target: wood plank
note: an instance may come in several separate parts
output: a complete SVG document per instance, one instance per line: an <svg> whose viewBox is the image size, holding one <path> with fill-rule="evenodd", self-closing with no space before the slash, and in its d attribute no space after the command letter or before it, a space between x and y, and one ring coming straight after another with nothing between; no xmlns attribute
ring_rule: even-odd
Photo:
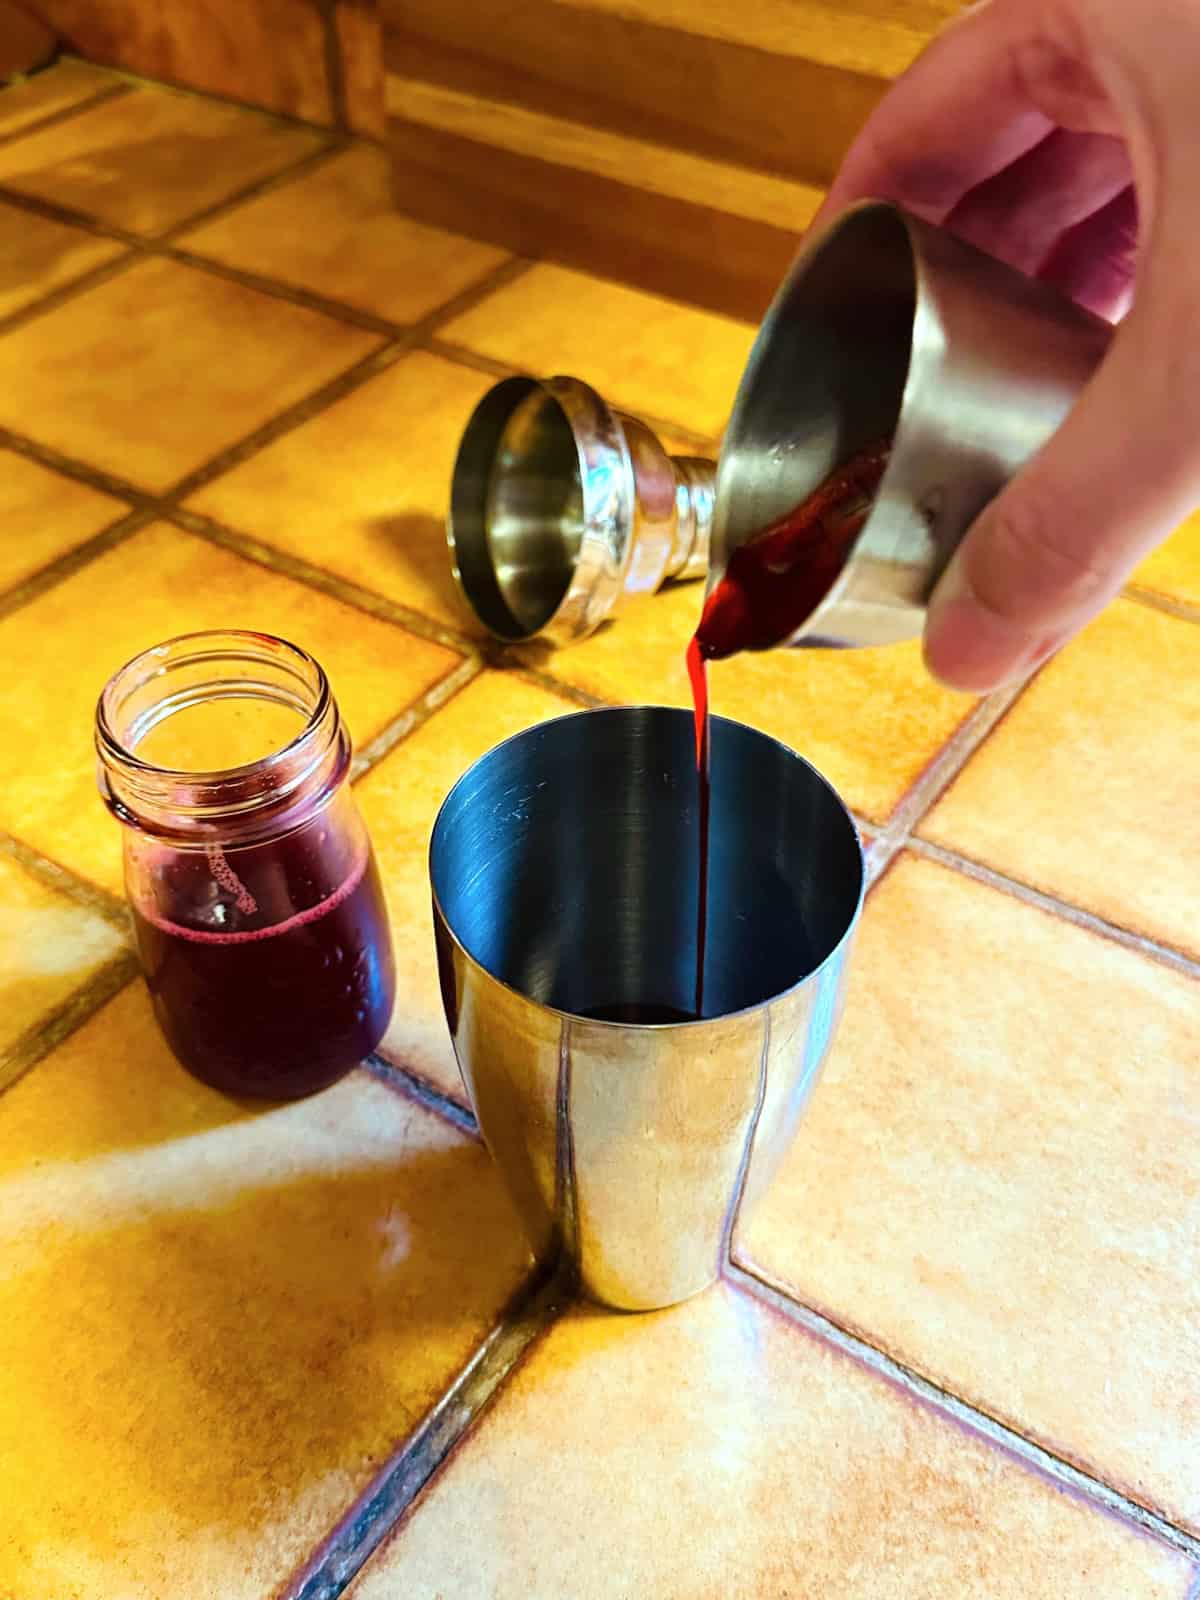
<svg viewBox="0 0 1200 1600"><path fill-rule="evenodd" d="M388 126L397 205L409 215L504 246L523 255L547 258L749 320L760 319L795 252L799 233L771 222L725 212L679 193L650 192L611 158L595 155L587 169L544 158L527 145L516 150L496 141L497 126L479 111L465 133L466 119L454 127L392 115ZM390 87L392 104L415 104ZM610 136L592 134L599 143Z"/></svg>
<svg viewBox="0 0 1200 1600"><path fill-rule="evenodd" d="M556 0L441 0L433 7L414 0L386 0L385 56L390 69L408 78L423 78L487 99L520 104L558 117L764 171L821 183L828 183L850 141L885 90L886 78L651 23Z"/></svg>
<svg viewBox="0 0 1200 1600"><path fill-rule="evenodd" d="M510 104L488 101L451 89L389 73L386 85L386 104L390 116L525 157L609 179L619 184L797 233L807 224L820 202L822 191L816 186L699 157L683 151L608 132Z"/></svg>
<svg viewBox="0 0 1200 1600"><path fill-rule="evenodd" d="M950 19L964 9L964 0L804 0L754 0L753 4L736 5L727 0L560 0L572 9L593 11L789 57L891 79L904 70L926 44Z"/></svg>

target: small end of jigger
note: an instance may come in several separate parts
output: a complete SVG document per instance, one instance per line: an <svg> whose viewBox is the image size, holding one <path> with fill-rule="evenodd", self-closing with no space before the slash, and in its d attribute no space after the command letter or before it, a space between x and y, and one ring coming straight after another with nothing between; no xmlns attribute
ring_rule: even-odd
<svg viewBox="0 0 1200 1600"><path fill-rule="evenodd" d="M596 391L578 379L562 376L544 380L516 377L499 382L484 396L465 427L453 473L447 533L455 580L470 611L491 635L511 643L540 639L557 646L584 639L638 594L654 593L667 579L699 578L707 571L716 463L708 459L670 456L648 425L612 409Z"/></svg>

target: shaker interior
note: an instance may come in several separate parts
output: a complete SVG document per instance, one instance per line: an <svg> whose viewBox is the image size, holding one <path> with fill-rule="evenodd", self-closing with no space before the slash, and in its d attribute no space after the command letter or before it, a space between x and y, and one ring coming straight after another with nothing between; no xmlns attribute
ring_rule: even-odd
<svg viewBox="0 0 1200 1600"><path fill-rule="evenodd" d="M449 795L435 827L430 856L434 892L448 924L469 954L498 979L539 1002L576 1013L599 1007L654 1005L689 1011L694 1000L699 836L694 734L691 713L657 706L585 712L540 725L500 745L468 772ZM709 916L705 1016L728 1014L758 1005L802 982L836 949L852 924L863 888L863 860L855 829L837 795L812 767L777 742L740 724L713 717Z"/></svg>

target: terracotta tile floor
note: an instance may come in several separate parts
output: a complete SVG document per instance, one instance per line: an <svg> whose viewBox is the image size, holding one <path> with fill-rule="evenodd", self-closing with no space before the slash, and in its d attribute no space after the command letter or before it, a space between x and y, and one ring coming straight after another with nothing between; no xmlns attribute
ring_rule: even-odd
<svg viewBox="0 0 1200 1600"><path fill-rule="evenodd" d="M625 1319L529 1296L526 1248L472 1123L445 1030L430 931L425 849L437 803L467 763L501 737L586 701L682 700L681 652L700 605L695 584L652 599L575 651L486 654L452 591L442 531L449 471L460 430L497 368L575 373L697 450L720 435L753 329L454 236L392 213L380 155L294 124L63 62L0 98L0 836L0 1598L10 1600L332 1597L715 1600L717 1596L1195 1600L1200 1593L1200 1003L1195 796L1200 788L1200 592L1191 524L1144 566L1127 598L1004 709L947 694L924 678L915 648L735 663L713 677L716 708L754 722L810 755L870 826L883 875L868 900L840 1039L791 1154L738 1238L727 1282L671 1313ZM375 840L398 945L399 1001L379 1059L313 1100L252 1108L197 1085L169 1057L134 969L121 905L118 833L95 794L89 720L96 691L119 661L159 638L213 624L284 632L324 661L360 749L359 798Z"/></svg>

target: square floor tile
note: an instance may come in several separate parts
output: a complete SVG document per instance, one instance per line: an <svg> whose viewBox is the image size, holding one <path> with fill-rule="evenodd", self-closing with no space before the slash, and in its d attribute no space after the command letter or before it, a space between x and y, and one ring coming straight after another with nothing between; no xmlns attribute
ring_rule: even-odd
<svg viewBox="0 0 1200 1600"><path fill-rule="evenodd" d="M0 318L9 316L93 268L121 254L125 246L5 203L0 204Z"/></svg>
<svg viewBox="0 0 1200 1600"><path fill-rule="evenodd" d="M1200 606L1200 512L1191 517L1162 545L1139 566L1131 579L1135 584L1164 596Z"/></svg>
<svg viewBox="0 0 1200 1600"><path fill-rule="evenodd" d="M84 61L65 59L46 69L0 89L0 135L9 135L29 124L60 112L120 82L113 74Z"/></svg>
<svg viewBox="0 0 1200 1600"><path fill-rule="evenodd" d="M495 381L490 376L418 352L403 359L313 419L202 489L188 504L307 561L449 625L477 629L456 594L445 536L452 469L462 432L474 407Z"/></svg>
<svg viewBox="0 0 1200 1600"><path fill-rule="evenodd" d="M918 644L883 649L834 651L777 651L746 655L713 665L710 672L711 710L763 729L803 754L833 783L848 804L873 821L882 821L968 713L974 701L936 685L924 671ZM703 583L675 585L638 602L584 643L549 654L539 646L525 647L530 660L571 685L611 702L691 704L684 654L703 605Z"/></svg>
<svg viewBox="0 0 1200 1600"><path fill-rule="evenodd" d="M156 492L164 489L349 366L379 343L379 337L170 260L153 260L138 265L0 339L0 423Z"/></svg>
<svg viewBox="0 0 1200 1600"><path fill-rule="evenodd" d="M1134 930L1200 957L1200 844L1192 820L1200 788L1200 627L1128 601L1118 601L1040 674L920 828L921 834Z"/></svg>
<svg viewBox="0 0 1200 1600"><path fill-rule="evenodd" d="M73 479L68 479L20 455L0 448L0 527L4 529L0 544L0 591L13 586L120 518L128 508L123 504Z"/></svg>
<svg viewBox="0 0 1200 1600"><path fill-rule="evenodd" d="M275 173L322 146L322 134L241 107L145 86L0 148L0 183L107 223L138 233L156 233Z"/></svg>
<svg viewBox="0 0 1200 1600"><path fill-rule="evenodd" d="M382 1048L385 1055L419 1072L459 1100L466 1098L443 1015L434 948L427 855L432 826L443 799L468 766L495 744L526 727L577 708L511 675L488 672L470 684L361 780L356 792L373 839L387 896L396 949L397 1000L391 1026Z"/></svg>
<svg viewBox="0 0 1200 1600"><path fill-rule="evenodd" d="M390 157L383 149L362 145L342 153L307 176L241 206L233 212L186 235L186 248L401 322L418 319L445 302L505 259L505 251L402 217L391 192Z"/></svg>
<svg viewBox="0 0 1200 1600"><path fill-rule="evenodd" d="M1025 1599L1031 1594L1065 1600L1182 1600L1189 1580L1184 1560L1069 1496L757 1303L721 1286L673 1311L633 1318L579 1310L550 1332L409 1515L348 1591L353 1600L552 1600L598 1600L810 1597L815 1600Z"/></svg>
<svg viewBox="0 0 1200 1600"><path fill-rule="evenodd" d="M542 375L567 374L588 381L615 407L672 421L678 427L706 437L715 436L727 419L756 330L747 324L552 265L541 264L445 326L441 335L487 356Z"/></svg>
<svg viewBox="0 0 1200 1600"><path fill-rule="evenodd" d="M6 856L0 854L0 1085L3 1081L5 1051L25 1032L50 1016L68 997L123 948L125 941L115 927L39 881Z"/></svg>
<svg viewBox="0 0 1200 1600"><path fill-rule="evenodd" d="M937 865L902 857L868 901L840 1038L783 1169L737 1246L743 1255L840 1323L855 1327L940 1383L1174 1519L1200 1527L1200 1337L1200 983Z"/></svg>
<svg viewBox="0 0 1200 1600"><path fill-rule="evenodd" d="M281 635L310 650L325 667L352 735L360 746L457 663L455 654L172 527L159 524L144 530L0 622L0 825L52 858L118 893L121 889L119 830L96 795L92 731L95 700L110 674L136 653L168 637L205 628L245 627Z"/></svg>
<svg viewBox="0 0 1200 1600"><path fill-rule="evenodd" d="M251 1111L190 1079L166 1052L141 983L134 984L0 1098L0 1363L6 1379L0 1389L0 1591L21 1600L44 1596L219 1596L226 1600L258 1600L277 1591L485 1339L525 1272L526 1254L484 1148L363 1074L306 1101Z"/></svg>

